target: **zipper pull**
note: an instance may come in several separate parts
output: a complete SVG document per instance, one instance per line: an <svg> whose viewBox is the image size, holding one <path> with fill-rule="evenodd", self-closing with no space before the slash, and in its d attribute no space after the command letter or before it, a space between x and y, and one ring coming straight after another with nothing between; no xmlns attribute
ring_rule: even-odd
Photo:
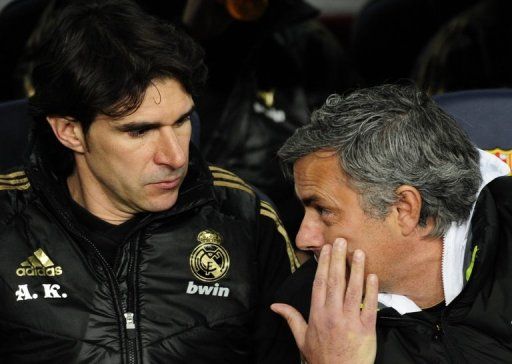
<svg viewBox="0 0 512 364"><path fill-rule="evenodd" d="M435 341L440 340L442 338L443 334L443 330L440 323L436 323L435 326L435 330L434 335L433 337Z"/></svg>
<svg viewBox="0 0 512 364"><path fill-rule="evenodd" d="M123 313L126 320L126 325L127 335L129 339L134 339L135 337L135 330L136 328L134 318L134 313L129 312Z"/></svg>

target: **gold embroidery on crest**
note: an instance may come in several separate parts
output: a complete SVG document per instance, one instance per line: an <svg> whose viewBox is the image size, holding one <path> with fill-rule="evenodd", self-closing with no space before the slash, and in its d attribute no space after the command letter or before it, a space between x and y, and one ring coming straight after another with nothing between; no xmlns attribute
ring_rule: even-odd
<svg viewBox="0 0 512 364"><path fill-rule="evenodd" d="M205 230L198 233L197 240L199 243L190 255L190 267L192 272L196 278L204 282L214 282L224 277L228 270L230 265L230 258L225 248L221 246L222 239L219 233L212 230Z"/></svg>
<svg viewBox="0 0 512 364"><path fill-rule="evenodd" d="M201 244L209 243L220 244L221 244L222 240L220 234L212 230L204 230L199 233L197 237L197 241Z"/></svg>

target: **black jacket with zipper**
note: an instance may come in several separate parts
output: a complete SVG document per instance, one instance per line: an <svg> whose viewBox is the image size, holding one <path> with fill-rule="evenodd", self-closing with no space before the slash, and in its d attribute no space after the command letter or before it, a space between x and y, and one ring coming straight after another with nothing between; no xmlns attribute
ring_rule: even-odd
<svg viewBox="0 0 512 364"><path fill-rule="evenodd" d="M377 355L375 363L512 363L512 177L501 177L488 184L480 193L471 222L471 230L468 247L472 253L476 251L469 276L461 293L437 315L429 315L425 313L413 313L401 315L392 308L379 309L377 324ZM304 316L308 318L312 283L316 269L316 262L312 259L301 267L294 275L287 279L279 293L278 300L295 306ZM467 273L469 265L463 268Z"/></svg>
<svg viewBox="0 0 512 364"><path fill-rule="evenodd" d="M241 180L229 172L207 166L192 145L189 171L180 191L177 203L166 212L146 214L119 247L115 264L110 265L71 214L58 189L56 175L41 163L28 164L24 169L2 172L0 179L0 363L244 363L248 362L277 363L298 361L298 354L283 322L268 309L276 288L297 265L285 232L275 211ZM208 277L210 268L219 274Z"/></svg>

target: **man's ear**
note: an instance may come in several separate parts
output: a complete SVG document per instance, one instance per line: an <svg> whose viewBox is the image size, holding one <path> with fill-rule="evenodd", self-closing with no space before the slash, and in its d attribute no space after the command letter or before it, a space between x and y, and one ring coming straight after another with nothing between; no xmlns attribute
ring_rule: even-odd
<svg viewBox="0 0 512 364"><path fill-rule="evenodd" d="M414 232L419 223L422 201L421 195L416 188L408 185L401 185L396 191L399 200L394 204L397 214L397 219L400 230L401 228L402 235L407 236Z"/></svg>
<svg viewBox="0 0 512 364"><path fill-rule="evenodd" d="M51 127L57 139L65 146L75 152L80 153L84 153L86 149L85 138L82 127L80 123L72 119L65 118L59 117L52 117L48 116L47 120Z"/></svg>

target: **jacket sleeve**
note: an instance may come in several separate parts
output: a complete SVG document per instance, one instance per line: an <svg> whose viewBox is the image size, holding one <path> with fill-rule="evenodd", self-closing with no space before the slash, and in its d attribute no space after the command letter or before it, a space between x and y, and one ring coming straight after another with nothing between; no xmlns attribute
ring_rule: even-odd
<svg viewBox="0 0 512 364"><path fill-rule="evenodd" d="M259 296L254 331L254 347L253 363L300 363L300 356L292 335L285 320L270 310L270 305L275 302L275 293L284 280L297 268L299 264L287 234L277 214L271 205L263 201L260 206L259 217L259 239L258 260Z"/></svg>

